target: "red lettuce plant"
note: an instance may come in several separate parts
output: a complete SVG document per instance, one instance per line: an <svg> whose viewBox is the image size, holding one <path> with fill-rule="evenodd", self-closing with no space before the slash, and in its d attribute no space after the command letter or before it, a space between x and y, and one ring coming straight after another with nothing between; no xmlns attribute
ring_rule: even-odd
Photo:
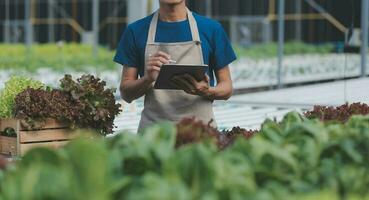
<svg viewBox="0 0 369 200"><path fill-rule="evenodd" d="M214 142L218 143L219 139L219 132L208 124L204 124L201 120L197 120L194 116L193 118L185 118L180 121L176 126L177 127L176 146L177 147L192 143L197 143L206 140L214 140Z"/></svg>
<svg viewBox="0 0 369 200"><path fill-rule="evenodd" d="M55 89L50 91L49 90L28 88L16 96L15 101L14 113L16 118L22 119L22 125L29 129L39 128L35 126L35 122L42 123L48 118L58 119L59 120L72 123L76 117L81 112L81 108L79 104L74 102L70 99L68 94L60 90Z"/></svg>
<svg viewBox="0 0 369 200"><path fill-rule="evenodd" d="M120 104L116 103L114 96L114 89L106 89L106 82L99 79L91 75L84 75L75 81L73 80L71 75L66 75L61 81L61 88L64 92L68 93L73 101L80 106L80 111L77 115L74 120L77 125L83 128L91 128L95 130L104 135L108 134L113 132L115 116L120 113Z"/></svg>
<svg viewBox="0 0 369 200"><path fill-rule="evenodd" d="M114 89L105 89L106 83L91 75L85 75L75 81L74 81L70 75L66 75L61 81L61 89L57 89L49 90L28 88L16 96L14 109L15 117L22 119L24 125L29 128L35 128L35 122L43 122L48 118L54 118L71 124L72 127L92 129L103 135L109 134L113 132L115 116L119 114L120 110L120 104L117 104L113 95Z"/></svg>
<svg viewBox="0 0 369 200"><path fill-rule="evenodd" d="M238 127L234 127L230 130L228 130L222 131L221 138L222 147L225 148L233 144L235 140L239 138L248 139L250 138L259 132L260 131L254 130L247 130L243 128Z"/></svg>
<svg viewBox="0 0 369 200"><path fill-rule="evenodd" d="M314 106L313 110L305 113L304 114L307 118L312 119L318 119L322 121L333 121L345 122L353 115L365 115L369 114L369 107L367 104L357 103L350 104L350 106L347 102L346 104L336 107L328 106L330 107L324 106Z"/></svg>
<svg viewBox="0 0 369 200"><path fill-rule="evenodd" d="M196 143L201 142L205 140L211 140L216 143L219 149L224 149L232 144L235 140L239 138L243 139L247 139L257 133L257 131L248 130L237 127L232 128L230 131L224 131L220 132L216 129L212 128L209 124L205 124L200 120L195 119L197 118L186 118L177 123L177 127L176 148L186 144L192 143Z"/></svg>

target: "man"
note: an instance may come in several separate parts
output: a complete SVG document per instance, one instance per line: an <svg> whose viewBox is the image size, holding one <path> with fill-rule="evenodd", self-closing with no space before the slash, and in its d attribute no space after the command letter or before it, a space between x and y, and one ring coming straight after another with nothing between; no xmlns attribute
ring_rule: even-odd
<svg viewBox="0 0 369 200"><path fill-rule="evenodd" d="M122 98L129 103L145 95L144 107L139 127L139 134L145 128L152 124L163 120L176 122L185 117L195 117L216 127L212 105L214 100L228 100L233 92L232 82L228 65L236 59L236 57L224 30L219 23L191 12L187 9L185 0L160 0L160 9L152 15L137 21L128 26L121 38L114 61L123 65L123 69L120 90ZM208 64L207 76L205 80L198 81L189 75L183 75L172 78L173 83L182 90L165 90L153 89L153 85L163 64L168 64L170 60L174 60L178 64Z"/></svg>

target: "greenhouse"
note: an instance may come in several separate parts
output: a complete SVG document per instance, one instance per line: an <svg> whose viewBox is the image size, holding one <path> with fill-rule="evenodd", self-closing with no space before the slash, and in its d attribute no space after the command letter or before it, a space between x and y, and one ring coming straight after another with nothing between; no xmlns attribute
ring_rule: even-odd
<svg viewBox="0 0 369 200"><path fill-rule="evenodd" d="M112 199L145 200L309 200L313 199L344 200L369 199L369 62L369 0L167 0L1 0L0 5L0 200L81 199L105 200Z"/></svg>

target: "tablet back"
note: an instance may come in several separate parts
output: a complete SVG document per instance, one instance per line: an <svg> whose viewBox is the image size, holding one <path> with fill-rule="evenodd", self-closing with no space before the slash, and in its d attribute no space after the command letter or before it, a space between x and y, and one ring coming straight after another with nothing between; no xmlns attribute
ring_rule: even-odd
<svg viewBox="0 0 369 200"><path fill-rule="evenodd" d="M154 88L157 89L167 89L176 90L180 89L178 88L173 84L172 84L171 80L174 76L188 74L193 76L196 80L200 81L205 79L205 74L208 67L207 65L191 65L171 64L166 64L168 65L164 65L161 67L159 75L155 83Z"/></svg>

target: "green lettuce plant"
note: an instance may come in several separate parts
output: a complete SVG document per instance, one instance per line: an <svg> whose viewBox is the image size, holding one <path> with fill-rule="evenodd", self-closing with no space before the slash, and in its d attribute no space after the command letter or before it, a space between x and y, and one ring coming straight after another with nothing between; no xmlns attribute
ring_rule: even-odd
<svg viewBox="0 0 369 200"><path fill-rule="evenodd" d="M15 97L20 93L26 89L29 88L35 88L35 89L44 87L44 84L39 81L30 78L18 76L12 76L5 84L5 88L1 91L0 92L0 118L9 118L14 117L14 113L13 110L15 102Z"/></svg>

